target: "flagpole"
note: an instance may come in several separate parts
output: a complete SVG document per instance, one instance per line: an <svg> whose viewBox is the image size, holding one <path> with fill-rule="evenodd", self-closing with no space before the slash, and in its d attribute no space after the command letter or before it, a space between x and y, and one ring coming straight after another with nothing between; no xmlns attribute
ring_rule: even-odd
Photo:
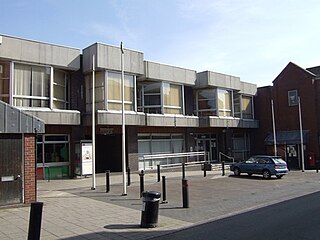
<svg viewBox="0 0 320 240"><path fill-rule="evenodd" d="M304 161L304 149L303 136L302 123L302 119L301 106L300 97L298 97L299 109L299 116L300 132L301 148L301 156L302 172L306 171L305 170Z"/></svg>
<svg viewBox="0 0 320 240"><path fill-rule="evenodd" d="M92 185L91 190L95 190L96 188L95 168L95 55L93 55L93 60L92 83Z"/></svg>
<svg viewBox="0 0 320 240"><path fill-rule="evenodd" d="M274 146L274 155L277 156L277 147L276 136L276 132L275 119L274 110L274 106L273 99L271 99L272 115L273 130Z"/></svg>
<svg viewBox="0 0 320 240"><path fill-rule="evenodd" d="M122 41L120 46L121 52L121 76L122 94L122 165L123 183L123 194L121 195L125 196L127 195L126 184L126 165L125 146L125 115L124 98L125 100L124 91L125 90L124 83L124 54L123 45Z"/></svg>

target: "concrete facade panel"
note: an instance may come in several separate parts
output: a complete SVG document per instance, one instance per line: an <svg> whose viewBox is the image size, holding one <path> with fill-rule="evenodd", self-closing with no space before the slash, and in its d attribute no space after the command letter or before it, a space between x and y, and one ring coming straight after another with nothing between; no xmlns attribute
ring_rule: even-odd
<svg viewBox="0 0 320 240"><path fill-rule="evenodd" d="M188 85L195 85L196 77L196 72L192 70L176 67L153 62L145 61L145 76L147 79L151 79L167 81Z"/></svg>
<svg viewBox="0 0 320 240"><path fill-rule="evenodd" d="M9 59L15 61L29 62L31 63L47 65L51 65L72 70L76 70L80 69L80 50L78 49L66 47L43 43L28 40L5 36L1 36L3 37L3 42L0 46L0 58Z"/></svg>
<svg viewBox="0 0 320 240"><path fill-rule="evenodd" d="M118 47L96 43L87 48L83 52L83 68L84 72L92 71L92 57L94 53L96 56L96 68L106 69L111 70L117 71L121 71L121 51L119 47ZM142 75L144 73L143 58L143 53L134 50L124 49L124 72L130 73L138 75Z"/></svg>
<svg viewBox="0 0 320 240"><path fill-rule="evenodd" d="M65 111L57 111L59 110L51 111L39 111L31 110L27 110L25 111L34 116L35 116L42 120L46 124L71 125L80 125L80 116L81 118L80 112L75 110Z"/></svg>

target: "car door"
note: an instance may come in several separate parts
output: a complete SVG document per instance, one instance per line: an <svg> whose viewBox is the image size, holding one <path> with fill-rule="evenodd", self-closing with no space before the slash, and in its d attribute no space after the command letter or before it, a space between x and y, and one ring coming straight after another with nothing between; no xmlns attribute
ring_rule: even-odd
<svg viewBox="0 0 320 240"><path fill-rule="evenodd" d="M241 166L241 171L247 173L253 173L254 167L255 159L251 157L252 158L250 158L244 162Z"/></svg>
<svg viewBox="0 0 320 240"><path fill-rule="evenodd" d="M256 174L258 174L262 173L263 169L265 169L267 161L268 161L268 159L264 157L258 157L260 158L256 159L255 168L254 170Z"/></svg>

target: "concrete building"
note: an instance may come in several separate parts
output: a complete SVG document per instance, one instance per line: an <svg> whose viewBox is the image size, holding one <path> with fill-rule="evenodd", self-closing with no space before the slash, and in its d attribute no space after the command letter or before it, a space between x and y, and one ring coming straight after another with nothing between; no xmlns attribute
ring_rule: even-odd
<svg viewBox="0 0 320 240"><path fill-rule="evenodd" d="M44 132L33 132L37 137L37 178L52 178L71 177L77 174L83 174L83 144L92 141L92 87L93 60L95 63L95 100L96 172L113 171L122 171L121 152L122 142L121 113L122 98L121 93L121 48L100 43L94 43L81 51L78 49L2 35L0 49L0 101L26 114L40 119L45 125ZM219 152L233 157L238 160L244 159L252 153L252 132L259 127L255 118L254 101L257 89L256 85L243 82L238 77L207 71L198 73L193 70L144 60L143 52L128 49L124 49L124 57L126 144L126 153L127 165L132 170L149 169L161 164L182 162L179 158L144 161L142 157L147 154L174 153L206 151L211 162L219 162ZM0 116L3 121L7 121L6 116Z"/></svg>
<svg viewBox="0 0 320 240"><path fill-rule="evenodd" d="M316 163L319 158L319 140L320 126L319 121L320 117L318 113L320 109L318 98L320 92L319 77L319 67L304 69L295 64L290 62L273 81L273 86L258 88L258 92L255 103L256 111L256 115L259 120L260 127L255 136L255 148L256 153L263 153L267 152L274 155L274 143L271 104L271 100L273 100L274 106L274 113L276 134L277 154L280 155L287 161L290 168L302 169L302 165L301 134L302 136L305 168L314 168ZM302 134L300 132L299 107L299 99L300 97L301 114Z"/></svg>

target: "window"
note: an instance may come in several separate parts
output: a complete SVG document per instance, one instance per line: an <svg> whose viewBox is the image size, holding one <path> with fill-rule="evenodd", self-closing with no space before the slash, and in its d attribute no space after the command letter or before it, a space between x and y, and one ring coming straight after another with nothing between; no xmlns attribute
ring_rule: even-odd
<svg viewBox="0 0 320 240"><path fill-rule="evenodd" d="M176 153L180 153L184 151L184 138L182 134L138 134L138 153L140 157L144 155L157 154ZM139 159L139 169L146 169L155 168L159 164L168 164L181 162L183 160L180 158L163 158L159 159L147 160Z"/></svg>
<svg viewBox="0 0 320 240"><path fill-rule="evenodd" d="M53 91L53 105L52 107L56 109L68 109L69 107L69 75L67 72L59 70L55 70L54 72Z"/></svg>
<svg viewBox="0 0 320 240"><path fill-rule="evenodd" d="M241 94L239 93L235 93L235 92L233 93L234 101L233 99L234 105L234 117L239 118L241 118Z"/></svg>
<svg viewBox="0 0 320 240"><path fill-rule="evenodd" d="M163 94L164 104L163 102L164 108L164 113L171 114L182 114L182 95L181 86L167 83L163 83Z"/></svg>
<svg viewBox="0 0 320 240"><path fill-rule="evenodd" d="M51 69L50 67L36 66L30 65L20 64L14 63L14 72L13 95L13 105L17 106L26 107L49 107L50 81L50 75Z"/></svg>
<svg viewBox="0 0 320 240"><path fill-rule="evenodd" d="M298 91L296 90L292 90L288 91L288 105L290 106L294 106L298 105Z"/></svg>
<svg viewBox="0 0 320 240"><path fill-rule="evenodd" d="M105 71L95 72L95 108L102 110L122 110L122 98L121 73ZM135 75L124 75L124 100L125 110L130 111L135 111ZM86 86L86 110L91 112L92 96L92 74L88 74L90 75L85 76Z"/></svg>
<svg viewBox="0 0 320 240"><path fill-rule="evenodd" d="M218 90L218 107L219 111L218 112L219 116L225 117L228 116L232 116L232 92L227 90L219 89Z"/></svg>
<svg viewBox="0 0 320 240"><path fill-rule="evenodd" d="M240 134L234 134L233 137L232 142L233 140L233 155L236 161L237 160L242 160L247 159L250 155L250 138L249 134L246 133L242 134L238 133Z"/></svg>
<svg viewBox="0 0 320 240"><path fill-rule="evenodd" d="M242 117L244 119L253 119L253 98L250 96L248 96L242 95L241 99L241 103Z"/></svg>
<svg viewBox="0 0 320 240"><path fill-rule="evenodd" d="M9 103L9 95L10 77L10 63L8 62L0 62L0 100L5 101L3 102Z"/></svg>
<svg viewBox="0 0 320 240"><path fill-rule="evenodd" d="M142 97L142 108L145 113L150 113L161 114L161 101L162 103L161 96L161 83L151 83L153 84L143 85L142 88L142 93L141 91Z"/></svg>
<svg viewBox="0 0 320 240"><path fill-rule="evenodd" d="M197 97L198 102L197 106L198 116L215 116L217 115L216 100L216 89L203 89L205 90L201 90L197 91Z"/></svg>
<svg viewBox="0 0 320 240"><path fill-rule="evenodd" d="M121 75L120 73L110 72L109 71L107 75L108 101L108 105L107 109L110 110L121 110L122 108L122 98ZM125 110L134 111L134 76L130 75L125 75L124 78L124 100Z"/></svg>
<svg viewBox="0 0 320 240"><path fill-rule="evenodd" d="M169 83L158 82L156 83L147 84L139 86L139 98L138 96L139 102L139 110L146 113L165 114L183 114L183 90L182 85L177 85Z"/></svg>
<svg viewBox="0 0 320 240"><path fill-rule="evenodd" d="M64 163L69 162L69 139L68 135L39 135L37 138L37 162L39 166L45 165L49 163L52 164L56 165L60 163Z"/></svg>

